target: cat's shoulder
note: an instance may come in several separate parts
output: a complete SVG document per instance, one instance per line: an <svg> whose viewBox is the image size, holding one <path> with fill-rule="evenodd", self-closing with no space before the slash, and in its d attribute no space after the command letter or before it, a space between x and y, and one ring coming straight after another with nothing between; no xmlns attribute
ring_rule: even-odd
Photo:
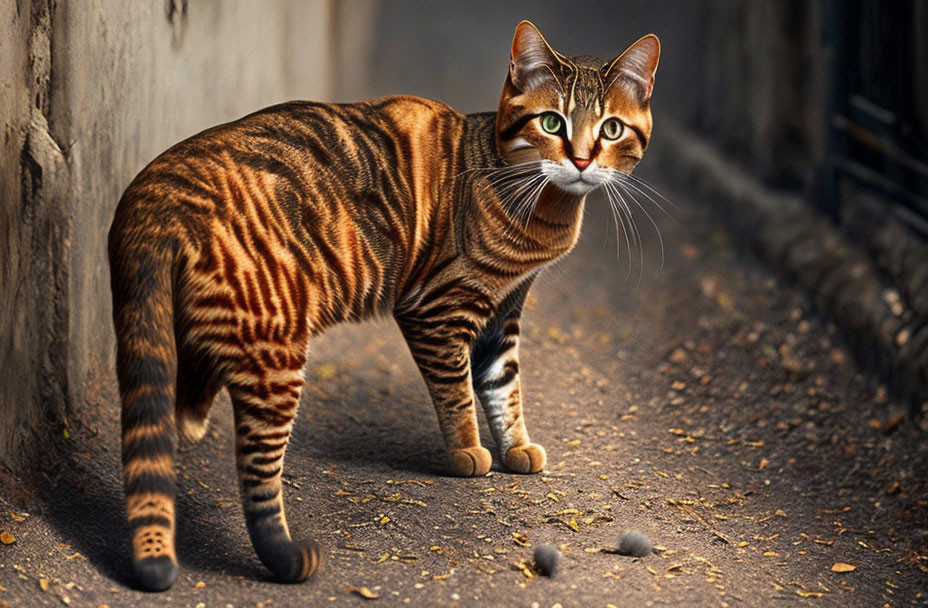
<svg viewBox="0 0 928 608"><path fill-rule="evenodd" d="M444 103L426 98L409 95L395 95L364 102L372 110L382 112L395 118L404 117L417 117L421 119L429 117L440 118L458 121L464 121L464 115Z"/></svg>

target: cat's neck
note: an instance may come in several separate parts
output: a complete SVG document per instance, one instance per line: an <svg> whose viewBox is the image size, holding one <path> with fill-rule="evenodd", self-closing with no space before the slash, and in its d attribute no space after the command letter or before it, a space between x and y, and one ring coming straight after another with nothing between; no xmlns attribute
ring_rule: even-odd
<svg viewBox="0 0 928 608"><path fill-rule="evenodd" d="M529 193L530 200L501 200L498 189L494 190L486 186L497 171L504 171L510 166L498 151L496 143L496 113L467 114L463 133L459 175L467 176L461 181L457 194L462 210L471 205L490 206L501 206L506 213L511 215L513 226L509 234L551 247L552 251L564 252L574 245L578 236L586 197L565 192L550 184L546 185L540 193ZM530 205L530 213L526 213L526 205Z"/></svg>

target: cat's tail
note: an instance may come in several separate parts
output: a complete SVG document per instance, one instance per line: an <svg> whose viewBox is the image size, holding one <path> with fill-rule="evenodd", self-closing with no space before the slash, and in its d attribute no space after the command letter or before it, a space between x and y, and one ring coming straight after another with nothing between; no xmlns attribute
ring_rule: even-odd
<svg viewBox="0 0 928 608"><path fill-rule="evenodd" d="M110 232L110 259L114 321L117 339L117 372L121 401L123 478L127 500L128 523L131 531L134 567L141 586L151 590L163 590L172 586L177 578L177 562L174 544L175 519L174 504L176 485L174 466L176 435L174 417L177 358L174 337L172 278L174 254L170 246L139 244L134 238L127 247L126 240Z"/></svg>

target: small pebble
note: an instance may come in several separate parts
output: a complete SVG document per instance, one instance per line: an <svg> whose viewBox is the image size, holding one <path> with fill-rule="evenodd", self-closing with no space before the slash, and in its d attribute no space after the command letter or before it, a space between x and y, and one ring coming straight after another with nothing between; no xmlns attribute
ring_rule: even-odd
<svg viewBox="0 0 928 608"><path fill-rule="evenodd" d="M639 557L644 557L652 553L653 549L653 544L651 540L642 534L637 532L628 532L620 539L619 552L624 555Z"/></svg>
<svg viewBox="0 0 928 608"><path fill-rule="evenodd" d="M560 552L555 546L543 544L535 547L534 554L534 561L537 568L541 574L552 578L556 573L558 562L561 556Z"/></svg>

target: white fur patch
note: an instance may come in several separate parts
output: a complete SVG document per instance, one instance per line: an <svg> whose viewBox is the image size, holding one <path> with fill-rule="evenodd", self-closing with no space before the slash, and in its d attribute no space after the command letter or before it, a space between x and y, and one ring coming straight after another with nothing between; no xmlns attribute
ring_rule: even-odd
<svg viewBox="0 0 928 608"><path fill-rule="evenodd" d="M542 165L541 171L549 178L552 183L562 190L571 194L584 195L605 183L609 178L609 170L601 167L593 160L582 172L570 161L564 158L561 162L545 161Z"/></svg>

